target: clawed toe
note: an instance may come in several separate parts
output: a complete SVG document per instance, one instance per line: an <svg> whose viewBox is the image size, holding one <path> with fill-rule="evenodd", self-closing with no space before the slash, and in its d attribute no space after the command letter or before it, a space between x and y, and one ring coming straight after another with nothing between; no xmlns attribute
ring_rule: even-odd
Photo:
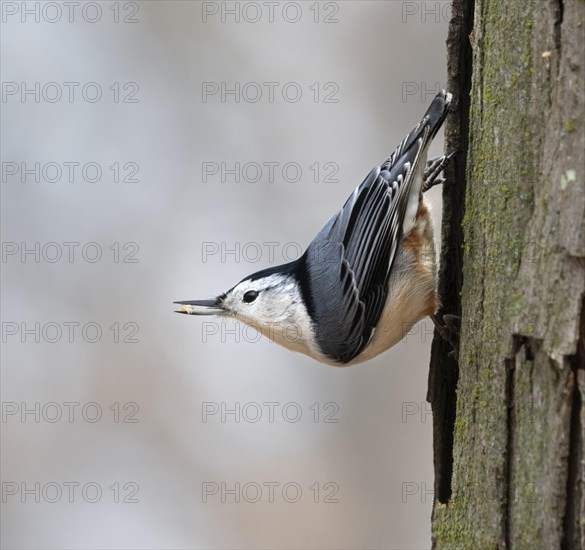
<svg viewBox="0 0 585 550"><path fill-rule="evenodd" d="M429 160L423 175L423 179L422 192L424 193L434 186L442 184L445 182L445 178L439 178L439 175L449 163L455 154L455 152L450 154L437 157Z"/></svg>
<svg viewBox="0 0 585 550"><path fill-rule="evenodd" d="M461 317L451 314L444 314L440 319L438 315L432 315L431 318L433 321L438 332L445 341L451 345L453 349L448 354L448 356L456 360L458 359L458 355L460 331Z"/></svg>

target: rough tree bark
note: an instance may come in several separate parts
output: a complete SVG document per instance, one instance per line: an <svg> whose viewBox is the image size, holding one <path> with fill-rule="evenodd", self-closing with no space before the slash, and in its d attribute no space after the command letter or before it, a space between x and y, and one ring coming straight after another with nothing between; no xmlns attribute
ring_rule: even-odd
<svg viewBox="0 0 585 550"><path fill-rule="evenodd" d="M450 347L434 336L428 394L434 413L435 502L432 514L434 548L566 549L585 548L585 406L585 48L585 0L474 0L454 0L448 43L448 86L456 98L446 131L447 151L459 150L459 157L451 167L444 193L443 244L441 254L440 287L444 313L461 314L462 322L458 362L446 356Z"/></svg>

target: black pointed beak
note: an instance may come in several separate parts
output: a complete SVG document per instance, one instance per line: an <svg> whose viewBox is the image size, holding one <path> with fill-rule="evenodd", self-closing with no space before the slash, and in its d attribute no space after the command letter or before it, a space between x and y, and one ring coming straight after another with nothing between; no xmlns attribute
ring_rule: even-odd
<svg viewBox="0 0 585 550"><path fill-rule="evenodd" d="M226 311L222 304L222 297L217 297L217 298L206 300L177 301L173 303L181 307L175 312L192 315L221 315L226 314Z"/></svg>

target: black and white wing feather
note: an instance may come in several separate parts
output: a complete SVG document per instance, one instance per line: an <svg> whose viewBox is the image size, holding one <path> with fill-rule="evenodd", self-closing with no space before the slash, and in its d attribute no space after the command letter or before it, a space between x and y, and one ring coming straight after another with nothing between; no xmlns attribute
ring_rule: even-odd
<svg viewBox="0 0 585 550"><path fill-rule="evenodd" d="M330 359L342 363L348 363L364 349L372 337L388 297L388 281L397 249L404 235L413 225L421 194L422 175L425 165L428 146L445 118L450 98L442 92L435 98L422 121L413 130L382 165L373 169L340 210L326 225L311 243L301 259L304 275L302 285L309 314L312 318L320 351Z"/></svg>

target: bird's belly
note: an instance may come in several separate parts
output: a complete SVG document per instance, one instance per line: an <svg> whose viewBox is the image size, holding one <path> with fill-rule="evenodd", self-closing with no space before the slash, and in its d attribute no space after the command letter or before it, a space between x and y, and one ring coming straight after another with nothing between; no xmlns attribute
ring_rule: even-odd
<svg viewBox="0 0 585 550"><path fill-rule="evenodd" d="M390 296L384 309L373 336L369 344L362 353L351 363L353 364L370 359L385 351L400 341L406 339L408 333L417 322L425 317L434 313L438 307L434 277L422 275L418 277L398 280L394 282L392 290L393 296Z"/></svg>

